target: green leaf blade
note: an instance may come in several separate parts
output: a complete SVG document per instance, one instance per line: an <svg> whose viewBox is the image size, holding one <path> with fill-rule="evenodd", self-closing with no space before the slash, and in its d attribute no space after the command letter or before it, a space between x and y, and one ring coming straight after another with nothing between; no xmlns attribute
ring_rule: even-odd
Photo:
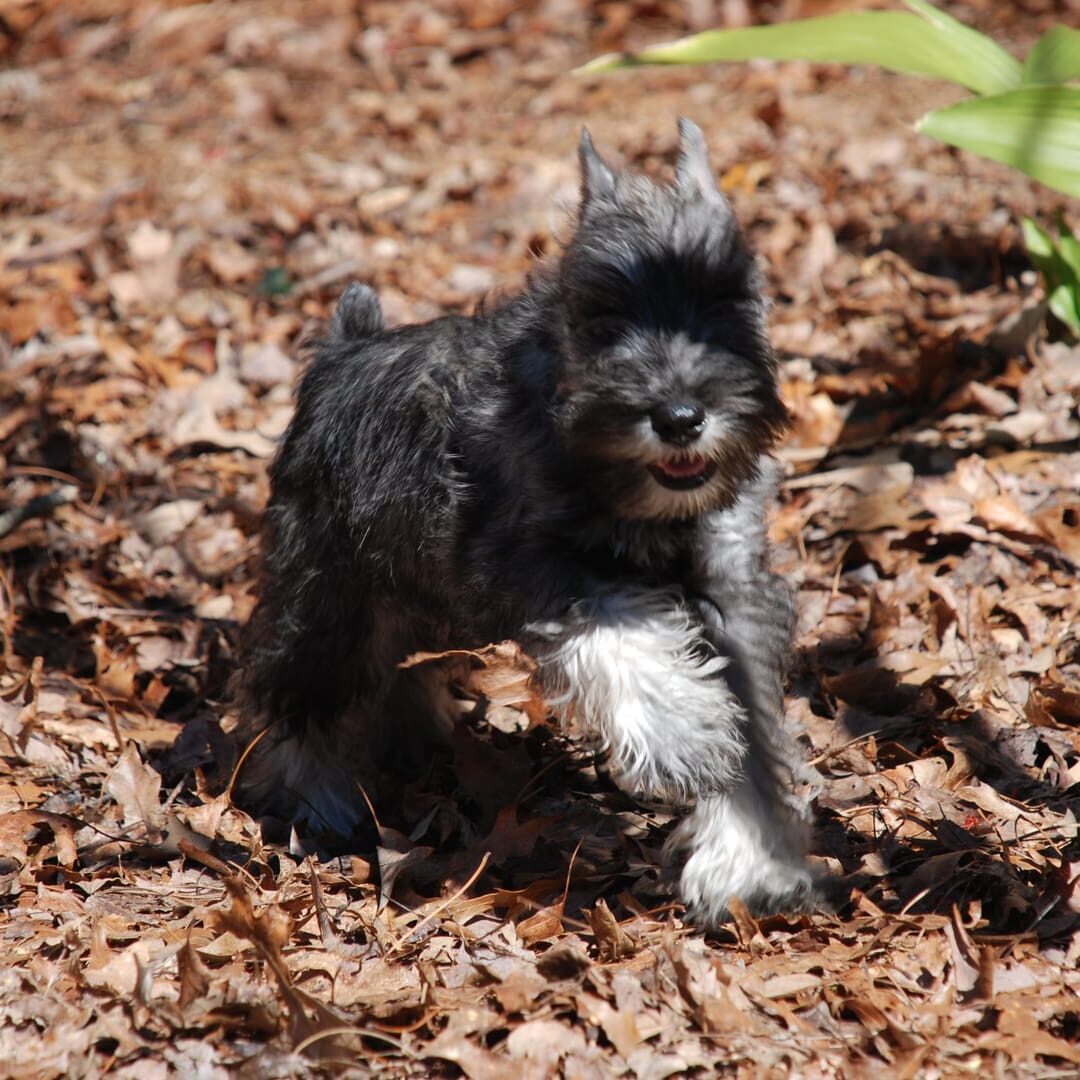
<svg viewBox="0 0 1080 1080"><path fill-rule="evenodd" d="M1028 53L1023 65L1022 76L1024 85L1047 85L1060 84L1080 78L1080 30L1058 25L1042 36Z"/></svg>
<svg viewBox="0 0 1080 1080"><path fill-rule="evenodd" d="M1045 272L1044 264L1055 259L1055 250L1052 238L1048 232L1042 228L1031 218L1025 217L1022 221L1022 229L1025 246L1029 255L1038 269Z"/></svg>
<svg viewBox="0 0 1080 1080"><path fill-rule="evenodd" d="M925 0L904 0L905 5L931 25L941 40L950 42L957 54L966 56L972 64L981 64L984 70L981 79L984 89L968 86L980 94L1001 93L1021 85L1023 68L1017 60L990 38L982 34Z"/></svg>
<svg viewBox="0 0 1080 1080"><path fill-rule="evenodd" d="M1069 195L1080 196L1080 88L1039 86L1021 88L1002 94L965 100L927 115L916 125L919 131L945 142L1017 168L1048 186Z"/></svg>
<svg viewBox="0 0 1080 1080"><path fill-rule="evenodd" d="M1061 259L1068 266L1072 273L1072 278L1079 293L1080 291L1080 240L1068 230L1063 221L1060 226L1060 234L1058 244L1058 251Z"/></svg>
<svg viewBox="0 0 1080 1080"><path fill-rule="evenodd" d="M1050 292L1047 302L1050 311L1076 335L1080 337L1080 296L1075 289L1071 289L1068 285L1062 284Z"/></svg>
<svg viewBox="0 0 1080 1080"><path fill-rule="evenodd" d="M996 93L1020 83L1020 64L989 39L972 31L960 35L949 29L944 30L921 15L906 12L880 11L835 14L787 23L706 32L623 56L610 55L597 58L578 71L588 73L646 64L697 64L764 59L876 65L897 72L944 79L980 94Z"/></svg>

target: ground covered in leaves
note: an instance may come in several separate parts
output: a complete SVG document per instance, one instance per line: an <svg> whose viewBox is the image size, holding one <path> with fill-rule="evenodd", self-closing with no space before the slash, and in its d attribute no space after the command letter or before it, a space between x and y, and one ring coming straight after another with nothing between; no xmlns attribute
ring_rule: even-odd
<svg viewBox="0 0 1080 1080"><path fill-rule="evenodd" d="M580 80L567 72L596 53L667 38L747 11L743 3L404 0L171 3L17 0L0 19L0 478L0 1072L11 1077L297 1075L596 1077L694 1075L1075 1075L1080 1065L1080 856L1076 819L1080 774L1080 421L1080 352L1046 327L1042 293L1019 244L1019 215L1052 221L1059 202L1019 176L913 137L908 124L951 91L883 73L797 65L637 72ZM449 766L377 802L379 848L328 861L268 843L222 793L234 761L225 695L238 627L249 614L267 459L288 418L301 341L317 332L347 281L373 281L392 321L423 319L514 288L537 257L556 249L576 197L575 147L582 122L620 160L660 175L671 168L680 113L706 129L719 176L762 253L794 430L782 453L789 474L774 524L778 563L798 585L800 627L789 701L821 777L814 856L853 888L836 915L734 922L703 939L658 890L655 865L668 822L620 797L580 747L546 726L508 646L462 662L462 676L482 705L461 720ZM1019 48L1075 5L970 1L951 10ZM798 0L757 14L816 14L831 5Z"/></svg>

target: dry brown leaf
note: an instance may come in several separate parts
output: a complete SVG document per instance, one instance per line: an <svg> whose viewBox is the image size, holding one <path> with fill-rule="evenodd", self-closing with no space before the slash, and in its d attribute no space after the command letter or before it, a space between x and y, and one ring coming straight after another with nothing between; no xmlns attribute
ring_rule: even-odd
<svg viewBox="0 0 1080 1080"><path fill-rule="evenodd" d="M600 960L605 963L620 960L636 951L636 946L633 940L619 925L602 896L588 914L589 923L594 935Z"/></svg>
<svg viewBox="0 0 1080 1080"><path fill-rule="evenodd" d="M379 844L377 851L380 884L379 901L379 911L383 910L389 902L395 885L399 878L407 877L409 872L426 864L435 849L429 846L416 845L406 836L396 830L380 826L379 833Z"/></svg>
<svg viewBox="0 0 1080 1080"><path fill-rule="evenodd" d="M177 954L177 961L179 976L179 1004L183 1009L207 993L212 981L212 973L196 952L187 941Z"/></svg>
<svg viewBox="0 0 1080 1080"><path fill-rule="evenodd" d="M28 857L29 844L41 828L47 830L52 834L52 842L60 865L70 869L74 867L78 857L74 837L77 830L83 827L83 823L74 817L37 810L21 810L0 814L0 850L6 854L15 852L24 862Z"/></svg>
<svg viewBox="0 0 1080 1080"><path fill-rule="evenodd" d="M580 947L572 942L566 942L553 946L540 956L536 964L537 971L550 981L555 982L577 978L591 966L588 957Z"/></svg>
<svg viewBox="0 0 1080 1080"><path fill-rule="evenodd" d="M518 936L527 946L557 937L563 932L563 919L565 900L543 908L515 925Z"/></svg>
<svg viewBox="0 0 1080 1080"><path fill-rule="evenodd" d="M106 779L103 789L119 804L122 814L122 820L125 825L143 824L149 828L159 828L163 820L160 798L161 775L143 761L135 744L129 741L125 746L116 764Z"/></svg>

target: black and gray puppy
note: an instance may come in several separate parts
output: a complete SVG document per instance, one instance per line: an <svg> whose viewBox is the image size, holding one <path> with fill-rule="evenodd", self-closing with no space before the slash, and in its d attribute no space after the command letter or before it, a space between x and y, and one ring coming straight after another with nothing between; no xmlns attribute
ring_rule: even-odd
<svg viewBox="0 0 1080 1080"><path fill-rule="evenodd" d="M471 647L513 637L536 658L547 699L604 750L613 780L633 796L686 810L667 847L684 902L701 922L721 920L733 895L758 912L802 908L814 902L814 880L804 861L805 808L794 787L802 756L783 723L783 667L792 634L792 605L787 585L768 570L764 517L776 478L769 450L785 424L754 259L713 177L701 131L683 119L676 179L670 188L610 168L581 137L582 202L577 230L557 263L536 273L523 294L487 313L386 330L374 292L355 284L342 296L330 334L300 384L297 411L272 469L260 597L248 630L238 689L246 734L266 731L241 773L240 799L257 808L347 834L364 815L356 778L366 774L379 741L411 742L440 707L431 670L397 667L413 651Z"/></svg>

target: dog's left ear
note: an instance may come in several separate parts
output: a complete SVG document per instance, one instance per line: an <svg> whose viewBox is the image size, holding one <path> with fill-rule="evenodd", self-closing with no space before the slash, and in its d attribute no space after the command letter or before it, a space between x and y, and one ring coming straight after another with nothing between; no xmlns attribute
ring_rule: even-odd
<svg viewBox="0 0 1080 1080"><path fill-rule="evenodd" d="M721 205L727 205L717 186L708 157L708 152L702 132L694 122L686 118L679 118L678 125L680 140L680 147L676 170L675 188L678 193L684 199L698 198Z"/></svg>
<svg viewBox="0 0 1080 1080"><path fill-rule="evenodd" d="M583 128L579 148L579 158L581 170L582 196L582 209L586 208L593 201L602 200L613 201L616 183L614 172L598 154L587 129Z"/></svg>

